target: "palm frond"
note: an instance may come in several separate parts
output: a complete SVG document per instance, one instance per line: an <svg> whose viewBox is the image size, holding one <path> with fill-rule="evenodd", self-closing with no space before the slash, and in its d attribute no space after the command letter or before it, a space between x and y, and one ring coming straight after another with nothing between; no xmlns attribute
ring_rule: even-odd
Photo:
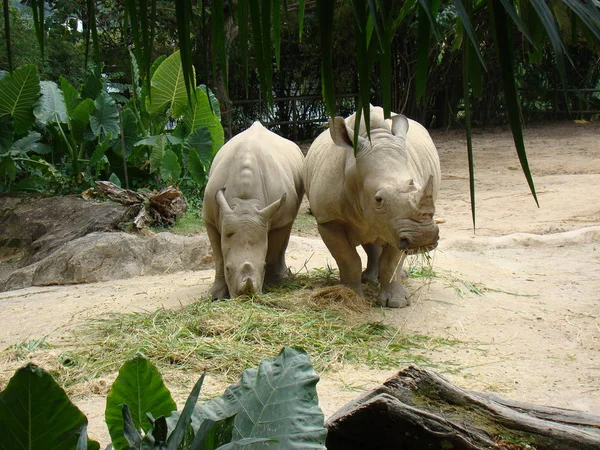
<svg viewBox="0 0 600 450"><path fill-rule="evenodd" d="M191 53L190 24L192 17L191 0L175 0L177 28L181 58L183 74L188 100L191 104L191 98L193 94L194 96L196 83L195 79Z"/></svg>
<svg viewBox="0 0 600 450"><path fill-rule="evenodd" d="M317 14L321 37L321 72L322 92L328 113L332 118L335 114L336 109L333 70L333 24L334 0L316 0ZM361 40L361 36L357 36L357 41Z"/></svg>

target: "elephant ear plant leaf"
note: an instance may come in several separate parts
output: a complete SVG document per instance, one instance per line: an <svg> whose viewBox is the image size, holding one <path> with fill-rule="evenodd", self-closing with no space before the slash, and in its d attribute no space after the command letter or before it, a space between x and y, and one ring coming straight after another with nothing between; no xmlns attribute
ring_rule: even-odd
<svg viewBox="0 0 600 450"><path fill-rule="evenodd" d="M107 398L105 417L115 450L128 450L130 447L124 435L124 429L122 405L127 405L131 413L133 424L136 430L143 430L147 432L152 428L152 424L147 418L147 412L155 417L168 416L177 409L169 391L164 384L161 375L151 362L141 356L139 356L123 364Z"/></svg>
<svg viewBox="0 0 600 450"><path fill-rule="evenodd" d="M15 134L20 135L26 134L29 129L34 123L33 107L40 93L40 80L36 65L24 65L13 72L12 74L4 76L0 81L0 120L6 117L11 117Z"/></svg>
<svg viewBox="0 0 600 450"><path fill-rule="evenodd" d="M228 388L222 396L197 408L195 416L199 420L220 420L235 415L231 446L225 448L236 448L235 445L243 445L254 439L265 439L274 440L279 443L259 442L252 445L253 450L272 448L299 449L325 449L325 442L327 431L324 427L324 416L318 404L316 385L319 379L313 370L308 356L303 350L295 348L284 348L276 358L262 360L258 369L249 369L243 372L241 382Z"/></svg>
<svg viewBox="0 0 600 450"><path fill-rule="evenodd" d="M0 392L0 450L38 450L59 449L64 450L99 449L99 443L87 439L87 418L76 406L71 403L63 389L59 387L50 374L35 365L30 363L16 372L9 382L4 391Z"/></svg>

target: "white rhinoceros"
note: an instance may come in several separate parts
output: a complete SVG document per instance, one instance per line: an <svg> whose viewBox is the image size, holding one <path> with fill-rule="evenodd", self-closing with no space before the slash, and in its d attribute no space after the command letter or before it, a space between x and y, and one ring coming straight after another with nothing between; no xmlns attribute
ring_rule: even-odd
<svg viewBox="0 0 600 450"><path fill-rule="evenodd" d="M316 219L321 237L337 262L342 282L362 295L361 280L362 264L355 247L362 244L368 256L367 268L362 274L362 281L379 281L381 287L376 304L391 307L402 307L409 304L408 293L401 284L400 275L405 255L420 249L431 249L437 245L439 230L433 219L434 205L441 179L439 159L435 146L424 127L402 115L396 115L385 121L382 108L370 107L371 141L367 139L363 122L356 157L353 148L355 114L346 119L338 117L330 121L330 129L320 134L310 147L305 160L304 184L312 213Z"/></svg>
<svg viewBox="0 0 600 450"><path fill-rule="evenodd" d="M204 196L203 215L215 260L215 280L209 294L215 299L262 292L263 281L275 282L286 274L285 251L289 240L289 236L303 196L302 172L304 160L302 153L296 144L264 128L259 122L255 122L251 127L233 138L222 147L214 158Z"/></svg>

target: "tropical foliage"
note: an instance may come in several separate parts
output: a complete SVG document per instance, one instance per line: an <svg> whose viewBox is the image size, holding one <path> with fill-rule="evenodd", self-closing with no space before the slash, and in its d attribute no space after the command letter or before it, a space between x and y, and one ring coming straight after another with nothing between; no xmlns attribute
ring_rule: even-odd
<svg viewBox="0 0 600 450"><path fill-rule="evenodd" d="M258 369L247 369L242 375L240 382L229 387L223 395L202 405L196 405L205 376L203 375L193 388L182 410L178 410L160 374L150 361L139 356L123 364L107 398L105 418L112 440L111 448L118 450L182 449L191 450L205 450L242 448L251 444L253 449L273 448L268 444L277 443L286 448L324 449L326 433L323 414L318 405L316 386L318 379L305 352L295 348L284 348L277 357L261 361ZM0 449L7 450L60 448L66 450L98 449L100 444L87 438L87 419L71 402L65 393L48 372L30 363L16 372L0 395Z"/></svg>
<svg viewBox="0 0 600 450"><path fill-rule="evenodd" d="M133 84L124 87L116 85L105 79L97 68L92 68L78 89L62 76L59 82L40 80L36 65L25 65L0 79L0 127L3 131L0 143L0 179L6 189L29 191L81 191L94 185L94 181L106 179L137 188L176 183L193 190L203 187L206 179L206 171L214 155L225 140L219 118L219 105L212 93L204 86L198 87L192 96L188 97L183 81L180 54L176 52L167 58L163 57L156 61L150 74L150 88L140 77L135 58L131 55Z"/></svg>

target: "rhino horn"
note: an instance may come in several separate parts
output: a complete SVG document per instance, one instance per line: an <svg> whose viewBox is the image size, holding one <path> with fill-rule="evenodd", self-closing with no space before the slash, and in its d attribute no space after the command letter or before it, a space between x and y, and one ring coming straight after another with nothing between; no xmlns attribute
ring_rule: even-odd
<svg viewBox="0 0 600 450"><path fill-rule="evenodd" d="M423 212L428 211L434 208L433 193L433 175L430 175L426 183L423 188L418 191L416 195L416 206L418 211Z"/></svg>
<svg viewBox="0 0 600 450"><path fill-rule="evenodd" d="M284 193L282 197L264 208L258 211L260 215L264 217L267 220L271 218L279 208L285 204L287 196L287 193Z"/></svg>
<svg viewBox="0 0 600 450"><path fill-rule="evenodd" d="M228 213L232 212L232 210L227 201L224 195L224 193L225 189L219 189L216 194L216 200L222 211Z"/></svg>

